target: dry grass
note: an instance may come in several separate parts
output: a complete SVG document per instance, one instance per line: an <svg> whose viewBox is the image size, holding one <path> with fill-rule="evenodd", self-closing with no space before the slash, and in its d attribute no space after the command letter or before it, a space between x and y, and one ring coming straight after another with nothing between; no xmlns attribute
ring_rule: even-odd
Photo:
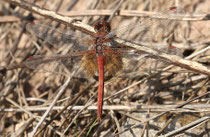
<svg viewBox="0 0 210 137"><path fill-rule="evenodd" d="M40 136L118 136L152 136L172 136L178 134L184 136L209 136L210 132L209 116L210 112L209 96L210 90L209 74L210 53L209 46L210 40L209 1L205 0L201 2L197 0L188 1L184 0L178 3L184 9L187 14L181 23L177 26L169 25L174 32L174 37L169 43L179 48L184 58L171 55L160 54L154 50L136 46L135 44L123 43L128 46L135 48L139 51L149 53L156 56L155 58L166 60L169 64L162 69L151 74L147 72L140 72L136 67L132 68L135 74L133 77L113 78L106 81L105 85L104 102L104 106L102 114L102 122L96 122L97 81L84 78L81 79L69 77L75 72L67 70L68 74L63 75L52 73L41 73L37 71L26 68L24 63L19 69L8 70L0 75L0 116L1 120L0 125L0 136L30 136L35 133ZM57 24L57 21L63 24L67 24L77 30L89 33L93 33L92 25L98 20L102 19L109 20L113 29L144 19L140 18L163 10L175 4L173 0L168 1L164 0L156 1L135 1L129 0L121 2L108 0L101 1L87 0L81 0L77 2L69 1L65 0L61 1L37 1L36 4L49 10L48 12L34 9L32 5L23 6L24 4L20 4L15 0L7 0L7 2L0 2L0 65L12 69L14 64L21 64L29 57L35 54L66 54L70 49L62 46L60 48L44 43L38 39L31 39L32 35L25 31L26 24L29 20L28 16L31 11L42 15L32 14L36 21L46 24ZM55 11L64 15L68 15L74 17L74 19L64 17L51 12ZM148 67L148 62L141 62L144 67ZM12 1L21 7L12 5ZM52 20L45 18L49 16ZM135 37L137 40L138 32Z"/></svg>

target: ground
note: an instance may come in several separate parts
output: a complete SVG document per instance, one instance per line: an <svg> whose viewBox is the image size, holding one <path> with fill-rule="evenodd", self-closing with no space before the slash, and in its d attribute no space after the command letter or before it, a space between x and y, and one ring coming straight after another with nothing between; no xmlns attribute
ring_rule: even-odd
<svg viewBox="0 0 210 137"><path fill-rule="evenodd" d="M75 72L74 64L79 65L78 58L62 61L69 66L63 65L58 61L54 64L50 63L40 66L29 63L25 67L6 71L0 75L0 136L30 136L40 120L55 98L62 92L54 106L37 131L44 128L39 135L42 136L60 136L64 134L67 136L109 136L118 134L121 136L209 136L210 132L209 116L210 112L209 97L210 88L209 75L204 74L199 71L193 71L186 68L172 65L170 61L166 61L157 57L152 59L142 56L130 56L132 57L123 58L122 62L131 64L123 64L123 70L114 75L109 78L105 78L104 99L104 109L102 112L102 122L96 121L98 83L96 78L85 75L85 71L77 71L73 78L69 77ZM109 20L113 30L134 24L137 22L142 22L146 28L151 26L148 22L144 24L145 18L154 13L163 11L171 6L176 5L183 8L184 12L179 20L174 24L168 20L162 21L155 18L156 23L163 22L162 26L166 27L168 34L162 33L161 26L152 32L153 37L153 46L161 45L158 51L168 53L166 47L161 47L163 45L171 45L177 47L178 54L175 55L197 62L209 68L210 52L209 48L210 38L210 23L209 19L210 11L210 1L206 0L201 1L197 0L168 1L166 0L153 1L141 0L129 0L122 2L118 9L122 11L111 18L109 13L113 13L114 9L118 7L120 1L103 0L99 1L89 0L70 1L64 0L62 2L54 0L48 1L36 1L36 5L63 15L67 15L84 23L92 26L99 20ZM0 1L0 64L1 68L28 61L30 56L37 55L54 55L72 53L72 47L78 50L79 48L75 46L78 41L72 36L70 45L58 40L59 44L54 45L46 40L45 42L26 30L26 25L33 17L35 22L49 26L57 25L60 28L81 34L74 29L41 16L33 13L29 17L30 11L29 11L5 1ZM124 39L124 34L128 40L137 42L149 39L146 31L140 34L138 29L130 30L124 29L122 36ZM58 114L65 106L73 106L73 109L66 109L60 114ZM44 126L52 119L55 119L45 129ZM58 63L62 70L53 68ZM86 35L82 36L85 44L91 43L85 41ZM36 59L44 56L35 56ZM140 12L134 15L134 11ZM90 62L86 62L92 68ZM55 118L56 113L59 116Z"/></svg>

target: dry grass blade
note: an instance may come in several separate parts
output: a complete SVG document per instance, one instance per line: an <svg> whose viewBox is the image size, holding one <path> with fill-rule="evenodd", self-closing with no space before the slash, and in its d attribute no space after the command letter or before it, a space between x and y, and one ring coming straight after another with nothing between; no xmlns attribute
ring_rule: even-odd
<svg viewBox="0 0 210 137"><path fill-rule="evenodd" d="M99 16L112 15L113 13L113 11L111 10L88 10L84 11L72 11L61 13L63 15L70 16L68 17L83 16ZM128 10L121 10L119 9L116 13L115 11L115 16L125 16L142 17L147 17L152 15L156 13L152 12L146 11ZM206 13L208 14L185 15L185 17L181 20L190 21L195 21L206 20L210 20L210 13Z"/></svg>
<svg viewBox="0 0 210 137"><path fill-rule="evenodd" d="M13 22L21 21L20 20L20 19L14 16L2 16L4 17L0 17L0 23Z"/></svg>
<svg viewBox="0 0 210 137"><path fill-rule="evenodd" d="M119 9L122 4L123 4L124 0L120 0L120 2L119 3L113 11L112 13L107 21L110 22L114 16L115 14Z"/></svg>
<svg viewBox="0 0 210 137"><path fill-rule="evenodd" d="M20 136L21 136L22 133L27 130L27 129L30 125L32 123L34 123L32 122L36 119L32 117L33 118L31 118L24 122L20 128L19 128L17 132L11 135L12 137L15 136L13 137Z"/></svg>
<svg viewBox="0 0 210 137"><path fill-rule="evenodd" d="M34 136L36 133L38 129L46 118L47 116L50 112L56 103L57 101L63 93L68 85L71 79L71 77L69 77L65 83L63 84L65 85L62 85L58 93L51 104L48 109L42 117L39 122L36 126L32 132L31 136Z"/></svg>
<svg viewBox="0 0 210 137"><path fill-rule="evenodd" d="M0 68L0 136L31 136L32 130L34 136L140 136L172 136L176 135L191 136L209 136L209 118L210 106L209 102L210 88L210 53L209 10L210 0L201 1L195 0L188 1L170 0L164 1L146 0L132 1L134 0L100 1L89 0L59 1L52 0L31 2L24 0L2 0L0 4L0 66L5 66ZM94 52L91 56L87 56L87 50L93 53L92 46L98 36L91 26L100 20L108 20L109 18L112 32L105 36L106 40L114 34L113 41L106 42L109 47L105 49L106 63L105 68L103 109L101 122L97 122L96 117L97 101L96 96L98 88L97 67L93 67L95 62L90 60L96 57ZM74 71L75 74L67 86L64 84ZM95 75L91 77L85 75L86 70ZM30 26L29 21L36 23ZM61 85L66 90L61 90Z"/></svg>
<svg viewBox="0 0 210 137"><path fill-rule="evenodd" d="M137 49L142 52L144 52L148 54L153 55L159 58L163 58L162 59L167 61L175 65L179 66L188 70L190 70L200 73L210 76L210 69L206 66L194 61L187 60L175 55L170 55L163 53L160 54L159 52L148 48L143 46L139 46L135 44L124 41L120 39L118 39L117 42L133 48Z"/></svg>
<svg viewBox="0 0 210 137"><path fill-rule="evenodd" d="M182 108L177 108L178 105L131 105L127 106L123 105L105 105L103 109L105 110L109 110L126 111L145 111L150 110L151 113L161 112L170 110L170 112L210 112L210 105L203 104L193 105L189 105L186 105ZM24 112L25 109L26 110L32 112L45 111L49 108L47 107L24 107L24 110L21 109L12 108L8 108L0 109L1 112ZM84 106L77 106L79 105L74 106L66 105L69 107L55 106L54 105L53 110L80 110L84 109ZM86 110L97 110L97 109L96 105L91 105L87 107ZM55 115L55 117L54 120L56 117ZM61 114L60 112L59 114Z"/></svg>
<svg viewBox="0 0 210 137"><path fill-rule="evenodd" d="M157 115L142 122L140 124L134 125L126 129L125 129L122 131L116 134L112 135L112 137L119 135L131 129L138 127L139 125L143 125L142 124L155 119L171 111L169 110L170 111L163 112ZM204 94L191 100L187 101L187 102L177 106L176 108L180 108L186 105L187 104L188 104L193 101L203 97L210 94L210 92L208 92Z"/></svg>
<svg viewBox="0 0 210 137"><path fill-rule="evenodd" d="M42 16L49 18L54 20L68 25L73 28L75 28L83 32L88 34L92 34L94 32L93 28L92 28L89 26L83 23L77 21L71 18L64 16L61 15L56 13L57 12L50 11L39 7L25 1L21 0L8 0L5 2L9 2L13 4L17 5L30 11L41 15Z"/></svg>
<svg viewBox="0 0 210 137"><path fill-rule="evenodd" d="M203 117L187 125L186 125L179 129L173 131L166 134L165 133L165 137L175 136L176 135L183 132L184 131L185 131L191 128L195 128L195 127L200 125L201 124L206 123L204 122L209 122L210 118L210 116L207 116Z"/></svg>
<svg viewBox="0 0 210 137"><path fill-rule="evenodd" d="M62 108L62 110L57 113L43 128L39 130L40 131L36 134L38 134L43 130L55 119L59 116L67 109L70 107L70 110L73 110L73 106L71 107L70 105L74 103L74 101L75 103L77 99L78 100L87 90L88 88L89 90L89 87L93 85L94 84L91 84L87 86L88 87L84 89L86 90L82 90L84 91L82 92L76 96L74 96L76 97L72 99L66 106ZM78 109L81 110L81 108ZM55 106L54 108L56 108Z"/></svg>

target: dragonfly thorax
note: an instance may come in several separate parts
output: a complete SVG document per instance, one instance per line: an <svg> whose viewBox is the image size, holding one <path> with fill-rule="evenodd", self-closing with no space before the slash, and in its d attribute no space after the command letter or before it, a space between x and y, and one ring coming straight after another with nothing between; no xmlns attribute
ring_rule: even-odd
<svg viewBox="0 0 210 137"><path fill-rule="evenodd" d="M105 45L104 41L104 37L98 37L95 39L95 43L94 43L95 45L95 49L97 54L99 55L103 55L104 43Z"/></svg>

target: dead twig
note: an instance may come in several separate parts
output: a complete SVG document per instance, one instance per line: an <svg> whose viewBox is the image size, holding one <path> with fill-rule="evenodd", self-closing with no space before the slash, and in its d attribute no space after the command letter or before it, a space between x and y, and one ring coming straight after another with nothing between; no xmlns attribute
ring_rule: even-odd
<svg viewBox="0 0 210 137"><path fill-rule="evenodd" d="M7 23L20 21L20 18L13 16L0 16L0 23Z"/></svg>
<svg viewBox="0 0 210 137"><path fill-rule="evenodd" d="M164 135L165 137L174 136L182 132L195 127L200 125L205 122L208 122L210 118L210 116L206 116L204 117L203 117L195 121L180 128L171 132L169 132L169 133Z"/></svg>
<svg viewBox="0 0 210 137"><path fill-rule="evenodd" d="M177 108L178 105L131 105L127 106L125 105L104 105L103 110L107 110L130 111L146 111L149 109L151 113L154 113L166 111L170 110L170 112L210 112L210 104L190 104L181 108ZM24 110L23 109L13 108L0 108L0 111L3 112L24 112L25 109L26 110L31 112L35 111L34 112L46 111L48 107L24 107ZM75 105L73 106L67 105L65 106L54 106L52 110L79 110L84 109L85 106L81 106ZM91 105L86 108L86 110L97 110L97 106L95 105ZM55 116L53 119L54 119L57 117ZM60 112L59 114L61 114Z"/></svg>
<svg viewBox="0 0 210 137"><path fill-rule="evenodd" d="M61 15L53 11L48 10L32 4L22 0L3 0L5 1L15 5L20 6L20 7L32 12L36 13L47 18L49 18L51 19L59 22L70 26L71 27L81 31L88 34L93 35L94 35L93 32L94 34L94 29L90 26L75 20L75 19L70 18L66 16Z"/></svg>
<svg viewBox="0 0 210 137"><path fill-rule="evenodd" d="M126 129L125 129L122 131L118 133L111 136L112 137L114 137L123 133L131 129L138 127L139 125L143 125L142 124L154 119L155 119L167 113L168 112L170 112L170 110L168 111L166 111L159 114L155 116L144 121L139 123L139 124L134 125ZM202 95L194 98L190 100L185 102L182 104L177 106L176 108L180 108L186 105L187 104L188 104L193 101L203 97L210 94L210 92L207 92Z"/></svg>
<svg viewBox="0 0 210 137"><path fill-rule="evenodd" d="M42 117L39 122L33 130L31 136L34 136L38 129L41 125L45 119L52 109L56 103L57 101L63 93L68 85L70 81L71 77L70 76L61 88L57 95L56 96L51 104L48 108L47 110Z"/></svg>
<svg viewBox="0 0 210 137"><path fill-rule="evenodd" d="M113 14L113 10L87 10L83 11L74 11L64 12L60 12L60 14L71 17L88 16L108 16ZM147 17L151 16L155 14L155 12L144 11L132 10L116 10L118 11L114 13L114 16L120 16L137 17ZM210 13L206 13L208 14L199 14L185 15L185 17L181 20L188 21L199 21L210 20Z"/></svg>
<svg viewBox="0 0 210 137"><path fill-rule="evenodd" d="M75 11L59 12L59 14L70 17L74 17L91 16L111 16L112 14L115 16L119 16L136 17L148 17L153 15L157 12L142 11L134 10L119 10L119 9L113 14L113 10L89 10L79 11ZM185 17L181 20L188 21L201 21L210 20L210 13L206 14L199 14L185 15ZM16 22L21 20L20 19L20 18L13 16L1 16L0 19L0 23ZM37 19L41 19L43 18L39 18Z"/></svg>
<svg viewBox="0 0 210 137"><path fill-rule="evenodd" d="M121 5L122 5L125 0L120 0L120 1L116 7L112 12L112 14L110 14L110 16L108 20L106 21L110 22L116 13L119 9Z"/></svg>

